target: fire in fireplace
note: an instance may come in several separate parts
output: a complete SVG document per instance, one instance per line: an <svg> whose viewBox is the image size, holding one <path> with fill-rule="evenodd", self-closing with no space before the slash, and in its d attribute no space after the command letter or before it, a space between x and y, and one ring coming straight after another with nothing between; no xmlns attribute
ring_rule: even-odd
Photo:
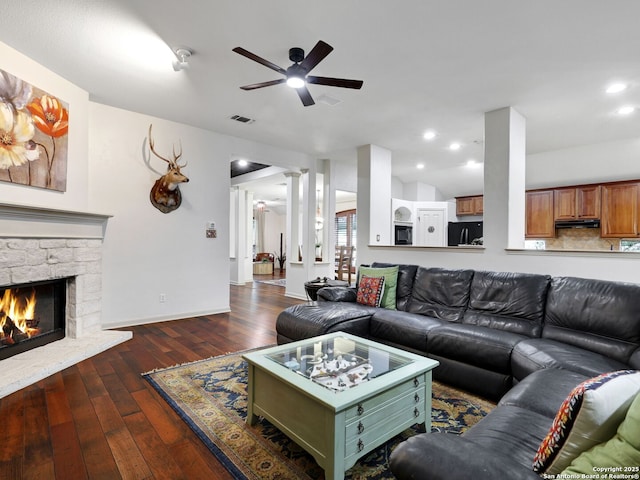
<svg viewBox="0 0 640 480"><path fill-rule="evenodd" d="M0 359L4 359L9 357L63 338L65 333L66 287L67 279L60 279L51 281L39 282L22 285L14 285L0 290Z"/></svg>

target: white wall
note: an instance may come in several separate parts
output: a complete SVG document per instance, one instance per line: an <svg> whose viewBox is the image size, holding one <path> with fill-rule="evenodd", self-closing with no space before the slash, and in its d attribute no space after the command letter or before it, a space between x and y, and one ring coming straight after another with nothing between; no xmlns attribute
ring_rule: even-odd
<svg viewBox="0 0 640 480"><path fill-rule="evenodd" d="M286 215L279 215L276 211L270 210L265 211L265 252L279 254L280 248L280 234L283 233L283 250L284 252L286 241Z"/></svg>
<svg viewBox="0 0 640 480"><path fill-rule="evenodd" d="M113 214L104 239L103 274L103 325L107 327L226 311L229 307L229 184L228 142L211 132L91 102L89 112L89 179L91 208ZM165 163L154 156L149 157L147 142L148 127L152 123L156 151L170 156L174 144L181 142L183 154L181 161L189 164L181 170L191 181L180 186L183 198L182 207L166 215L154 208L149 201L149 192L158 176L144 162L162 173L166 168ZM205 238L206 221L215 221L217 229L217 238ZM166 302L160 303L159 294L166 294Z"/></svg>

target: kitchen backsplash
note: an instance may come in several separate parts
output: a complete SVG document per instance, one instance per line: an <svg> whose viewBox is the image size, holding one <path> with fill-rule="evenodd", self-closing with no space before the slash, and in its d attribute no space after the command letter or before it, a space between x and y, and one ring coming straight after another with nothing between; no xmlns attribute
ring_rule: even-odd
<svg viewBox="0 0 640 480"><path fill-rule="evenodd" d="M570 228L572 229L557 229L557 238L546 239L545 245L547 250L551 249L554 250L619 250L620 243L618 239L610 239L600 238L600 228L590 229Z"/></svg>

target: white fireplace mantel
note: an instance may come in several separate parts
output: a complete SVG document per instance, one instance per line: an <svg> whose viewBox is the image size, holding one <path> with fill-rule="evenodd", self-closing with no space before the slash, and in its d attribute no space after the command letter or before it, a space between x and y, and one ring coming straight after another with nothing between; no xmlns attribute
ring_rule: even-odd
<svg viewBox="0 0 640 480"><path fill-rule="evenodd" d="M47 207L0 203L0 232L3 237L22 238L103 238L108 220L112 215L97 213L68 210L55 209Z"/></svg>

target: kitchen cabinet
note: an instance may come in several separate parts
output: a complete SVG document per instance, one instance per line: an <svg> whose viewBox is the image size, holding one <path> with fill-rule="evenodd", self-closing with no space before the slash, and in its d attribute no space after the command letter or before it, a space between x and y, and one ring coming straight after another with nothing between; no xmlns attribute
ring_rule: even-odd
<svg viewBox="0 0 640 480"><path fill-rule="evenodd" d="M551 238L555 237L554 215L554 190L540 190L536 191L526 191L526 215L525 238Z"/></svg>
<svg viewBox="0 0 640 480"><path fill-rule="evenodd" d="M483 215L483 196L481 195L474 196L456 197L456 215L458 216Z"/></svg>
<svg viewBox="0 0 640 480"><path fill-rule="evenodd" d="M600 185L583 186L554 189L554 220L600 219L601 189Z"/></svg>
<svg viewBox="0 0 640 480"><path fill-rule="evenodd" d="M639 234L638 226L639 222L639 214L638 203L640 199L640 183L619 183L602 185L601 236L605 238L622 238L637 237Z"/></svg>

